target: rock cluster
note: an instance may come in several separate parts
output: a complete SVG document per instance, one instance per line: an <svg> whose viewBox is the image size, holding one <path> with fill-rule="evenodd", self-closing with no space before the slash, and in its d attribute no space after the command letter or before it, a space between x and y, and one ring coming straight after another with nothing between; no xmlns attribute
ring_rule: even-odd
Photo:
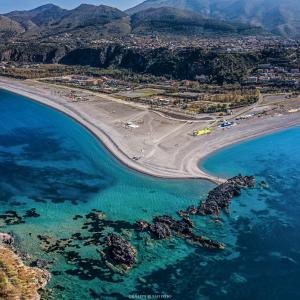
<svg viewBox="0 0 300 300"><path fill-rule="evenodd" d="M165 239L172 236L174 234L185 239L190 242L195 243L202 247L212 249L225 249L223 244L205 237L195 235L192 230L193 224L190 219L185 217L180 220L177 220L169 216L165 215L164 216L160 216L153 218L153 224L143 221L137 221L138 230L142 231L146 231L151 234L154 238L159 239Z"/></svg>
<svg viewBox="0 0 300 300"><path fill-rule="evenodd" d="M106 237L105 242L105 247L103 251L104 255L105 253L105 258L113 263L113 265L118 265L122 267L125 271L131 269L136 262L136 258L137 250L126 240L120 236L115 234L111 234Z"/></svg>
<svg viewBox="0 0 300 300"><path fill-rule="evenodd" d="M254 176L246 176L238 175L228 180L224 183L218 186L209 192L207 199L199 206L198 213L201 215L218 215L222 209L227 210L231 201L233 197L240 196L242 188L254 188L255 180Z"/></svg>
<svg viewBox="0 0 300 300"><path fill-rule="evenodd" d="M1 244L3 245L7 245L12 246L14 243L14 238L10 235L6 233L0 233L0 246Z"/></svg>
<svg viewBox="0 0 300 300"><path fill-rule="evenodd" d="M5 212L6 213L0 215L0 220L6 225L13 225L24 224L26 218L35 218L40 217L40 214L37 213L35 208L34 208L27 210L24 215L19 215L16 211L12 210L9 210Z"/></svg>
<svg viewBox="0 0 300 300"><path fill-rule="evenodd" d="M33 208L31 209L26 211L25 215L22 217L27 218L35 218L40 217L40 214L37 213L35 208Z"/></svg>
<svg viewBox="0 0 300 300"><path fill-rule="evenodd" d="M224 244L195 233L194 225L190 217L193 215L218 215L222 209L228 209L230 203L233 197L240 195L242 188L254 188L254 176L243 176L239 175L230 179L224 183L218 186L208 193L207 199L199 206L190 206L185 210L178 211L179 218L166 215L154 217L151 222L143 221L138 221L134 224L123 221L114 221L107 219L105 214L101 211L94 209L88 214L84 216L78 215L74 216L73 220L82 222L82 228L83 232L76 232L69 237L56 240L48 236L38 236L46 253L52 252L59 253L66 259L67 263L77 267L66 271L68 274L75 275L85 280L91 280L97 278L114 282L113 272L124 274L137 263L137 251L129 241L134 234L136 238L141 238L141 232L147 232L153 239L160 240L164 240L175 236L183 239L187 242L194 244L207 249L225 249ZM103 260L89 259L82 257L78 249L91 246L96 247L98 252ZM9 223L11 218L15 219L18 217L11 212L7 212L4 217ZM35 217L39 214L33 209L26 212L25 217ZM45 262L41 261L35 261L32 266L44 267ZM107 272L108 267L112 272ZM97 266L97 272L95 272L95 266ZM216 222L220 221L214 218Z"/></svg>

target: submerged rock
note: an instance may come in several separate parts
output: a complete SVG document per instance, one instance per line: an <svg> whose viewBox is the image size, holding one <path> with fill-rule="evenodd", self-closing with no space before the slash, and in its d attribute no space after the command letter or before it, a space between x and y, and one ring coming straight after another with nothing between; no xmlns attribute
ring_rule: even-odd
<svg viewBox="0 0 300 300"><path fill-rule="evenodd" d="M35 267L43 269L45 269L49 266L49 262L45 260L37 259L33 261L32 261L30 265L31 267Z"/></svg>
<svg viewBox="0 0 300 300"><path fill-rule="evenodd" d="M242 284L247 283L247 279L243 276L242 275L237 273L233 273L230 277L231 281L235 282L233 283Z"/></svg>
<svg viewBox="0 0 300 300"><path fill-rule="evenodd" d="M262 189L268 189L269 187L268 183L264 181L261 181L259 185Z"/></svg>
<svg viewBox="0 0 300 300"><path fill-rule="evenodd" d="M31 209L26 211L24 216L22 217L27 218L35 218L40 217L40 214L37 213L35 208L33 208Z"/></svg>
<svg viewBox="0 0 300 300"><path fill-rule="evenodd" d="M208 193L208 196L206 200L202 202L198 210L199 214L204 215L218 215L222 209L227 210L231 201L233 197L240 196L242 188L254 188L255 181L254 176L244 176L238 175L228 180L224 183L218 186Z"/></svg>
<svg viewBox="0 0 300 300"><path fill-rule="evenodd" d="M194 243L204 248L211 249L217 249L221 250L225 249L225 245L223 243L213 240L207 238L202 236L199 236L192 234L189 240Z"/></svg>
<svg viewBox="0 0 300 300"><path fill-rule="evenodd" d="M0 219L3 220L6 225L16 225L25 223L22 217L18 215L16 211L10 210L9 210L4 213L5 214L0 215Z"/></svg>

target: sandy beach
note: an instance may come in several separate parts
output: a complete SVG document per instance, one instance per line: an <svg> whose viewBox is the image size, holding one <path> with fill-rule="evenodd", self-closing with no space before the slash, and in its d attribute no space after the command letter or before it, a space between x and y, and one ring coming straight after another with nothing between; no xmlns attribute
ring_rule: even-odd
<svg viewBox="0 0 300 300"><path fill-rule="evenodd" d="M85 91L76 91L81 97L83 101L71 101L67 94L75 89L49 85L41 82L16 80L0 77L0 88L32 99L62 112L80 123L98 138L109 151L124 164L130 168L148 175L165 178L194 178L205 179L217 183L223 182L223 178L218 178L206 173L198 167L200 161L217 150L232 144L300 124L300 113L278 114L268 115L258 118L251 118L241 121L238 125L226 130L215 128L211 134L198 137L192 135L193 131L207 126L207 122L203 121L196 122L177 120L156 113L141 105L136 105L119 100L105 94L97 94ZM129 128L128 121L137 124L138 128Z"/></svg>

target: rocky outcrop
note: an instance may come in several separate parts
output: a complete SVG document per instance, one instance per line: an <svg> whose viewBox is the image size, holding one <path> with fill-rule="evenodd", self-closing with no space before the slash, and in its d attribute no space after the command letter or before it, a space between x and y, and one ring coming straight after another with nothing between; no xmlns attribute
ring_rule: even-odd
<svg viewBox="0 0 300 300"><path fill-rule="evenodd" d="M10 235L6 233L0 233L0 245L8 245L10 246L14 244L14 238Z"/></svg>
<svg viewBox="0 0 300 300"><path fill-rule="evenodd" d="M181 220L177 220L170 216L166 215L152 218L154 222L150 223L143 221L137 221L137 230L148 232L153 238L161 240L162 239L166 239L174 235L181 237L188 241L208 249L224 249L225 247L223 243L209 239L205 237L194 234L193 229L194 225L188 216L193 215L218 215L223 210L228 210L232 198L240 195L243 188L254 188L255 180L253 176L244 176L238 175L228 180L224 183L218 186L208 193L207 199L201 203L200 207L190 206L185 210L178 211L177 213L181 218Z"/></svg>
<svg viewBox="0 0 300 300"><path fill-rule="evenodd" d="M126 240L120 236L115 234L111 234L106 237L105 242L104 249L102 253L107 261L112 263L115 267L120 267L125 271L131 269L136 262L136 258L137 250Z"/></svg>
<svg viewBox="0 0 300 300"><path fill-rule="evenodd" d="M7 245L13 244L13 239L10 235L6 234L0 233L0 299L12 300L25 299L32 300L36 300L40 299L40 294L39 296L38 291L46 286L50 279L50 274L46 271L38 268L34 268L25 266L21 258L14 252L12 248Z"/></svg>
<svg viewBox="0 0 300 300"><path fill-rule="evenodd" d="M242 188L254 188L255 180L253 176L244 176L238 175L228 180L224 183L218 186L208 193L208 197L205 201L201 203L198 212L201 215L218 215L223 210L227 211L230 203L233 197L240 196Z"/></svg>
<svg viewBox="0 0 300 300"><path fill-rule="evenodd" d="M222 243L207 238L203 236L198 236L193 233L193 225L192 221L188 218L183 218L180 220L175 219L170 216L165 215L153 218L153 223L149 223L144 221L137 221L137 229L140 231L147 231L153 238L158 239L165 239L175 235L195 244L208 249L223 249L226 247Z"/></svg>
<svg viewBox="0 0 300 300"><path fill-rule="evenodd" d="M58 63L71 49L69 46L52 44L34 43L25 43L18 45L7 45L0 47L0 61L11 61L21 63L48 63L46 64Z"/></svg>
<svg viewBox="0 0 300 300"><path fill-rule="evenodd" d="M16 44L0 46L0 61L12 61L20 63L45 63L49 64L56 63L68 65L74 65L89 66L103 68L126 69L138 73L146 73L158 76L166 76L178 79L194 79L199 75L205 75L212 78L210 79L219 83L228 82L235 82L242 79L247 69L255 67L258 62L258 57L247 54L222 54L211 51L207 51L197 48L179 48L172 51L166 48L159 48L155 49L147 48L143 49L127 47L119 44L112 44L95 47L73 44L63 45L52 43L32 43Z"/></svg>

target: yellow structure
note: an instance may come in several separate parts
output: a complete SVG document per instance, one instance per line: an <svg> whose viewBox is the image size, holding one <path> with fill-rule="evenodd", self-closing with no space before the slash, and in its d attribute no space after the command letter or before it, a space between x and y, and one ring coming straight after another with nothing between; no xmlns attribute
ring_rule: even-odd
<svg viewBox="0 0 300 300"><path fill-rule="evenodd" d="M198 130L194 131L193 135L196 136L202 136L208 134L209 134L213 131L209 128L204 128L206 129Z"/></svg>

